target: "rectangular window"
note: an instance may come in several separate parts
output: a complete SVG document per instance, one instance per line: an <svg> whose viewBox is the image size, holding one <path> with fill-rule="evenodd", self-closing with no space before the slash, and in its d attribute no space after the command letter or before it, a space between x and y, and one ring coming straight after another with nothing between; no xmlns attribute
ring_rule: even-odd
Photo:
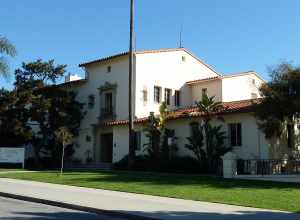
<svg viewBox="0 0 300 220"><path fill-rule="evenodd" d="M229 131L230 145L233 146L241 146L242 144L242 128L241 123L232 123L230 124L229 125Z"/></svg>
<svg viewBox="0 0 300 220"><path fill-rule="evenodd" d="M172 90L167 88L165 88L165 94L164 92L165 97L165 101L167 105L170 105L171 103L171 96Z"/></svg>
<svg viewBox="0 0 300 220"><path fill-rule="evenodd" d="M141 131L138 131L134 132L134 149L138 151L141 150Z"/></svg>
<svg viewBox="0 0 300 220"><path fill-rule="evenodd" d="M106 113L112 113L113 107L112 93L106 93L105 96L105 101L104 106Z"/></svg>
<svg viewBox="0 0 300 220"><path fill-rule="evenodd" d="M156 103L160 103L161 101L161 87L155 86L154 87L154 102Z"/></svg>
<svg viewBox="0 0 300 220"><path fill-rule="evenodd" d="M107 73L110 73L111 71L111 66L107 66Z"/></svg>
<svg viewBox="0 0 300 220"><path fill-rule="evenodd" d="M143 102L147 102L148 100L148 93L146 89L144 89L143 91L142 89L143 101Z"/></svg>
<svg viewBox="0 0 300 220"><path fill-rule="evenodd" d="M203 98L206 94L207 96L207 88L202 88L202 96Z"/></svg>
<svg viewBox="0 0 300 220"><path fill-rule="evenodd" d="M89 95L88 98L88 108L91 109L94 107L95 101L95 96L93 95Z"/></svg>
<svg viewBox="0 0 300 220"><path fill-rule="evenodd" d="M251 98L254 99L258 98L258 97L257 93L251 93Z"/></svg>
<svg viewBox="0 0 300 220"><path fill-rule="evenodd" d="M180 91L178 90L175 91L175 97L174 95L175 99L175 106L179 107L180 105Z"/></svg>

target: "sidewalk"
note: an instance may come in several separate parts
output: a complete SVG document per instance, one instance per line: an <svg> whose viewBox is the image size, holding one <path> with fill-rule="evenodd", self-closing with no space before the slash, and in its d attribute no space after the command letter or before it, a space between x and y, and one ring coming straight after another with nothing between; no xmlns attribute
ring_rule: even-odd
<svg viewBox="0 0 300 220"><path fill-rule="evenodd" d="M65 204L74 205L74 207L84 207L88 210L102 210L111 213L116 213L122 217L122 213L126 217L132 215L160 219L174 220L178 219L189 220L193 219L200 220L223 220L227 219L234 220L245 220L252 219L259 220L263 219L274 220L300 220L300 214L243 207L212 203L169 198L128 193L104 190L77 187L44 183L35 182L0 178L0 196L4 194L11 194L39 199L50 202L49 204L55 205L56 202L60 205Z"/></svg>

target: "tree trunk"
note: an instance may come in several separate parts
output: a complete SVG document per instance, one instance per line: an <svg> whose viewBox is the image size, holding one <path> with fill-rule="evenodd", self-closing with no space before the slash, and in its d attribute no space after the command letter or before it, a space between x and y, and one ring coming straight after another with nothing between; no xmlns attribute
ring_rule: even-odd
<svg viewBox="0 0 300 220"><path fill-rule="evenodd" d="M60 175L64 174L63 173L64 163L64 157L65 149L65 145L63 142L62 146L63 144L62 155L61 162L61 166Z"/></svg>

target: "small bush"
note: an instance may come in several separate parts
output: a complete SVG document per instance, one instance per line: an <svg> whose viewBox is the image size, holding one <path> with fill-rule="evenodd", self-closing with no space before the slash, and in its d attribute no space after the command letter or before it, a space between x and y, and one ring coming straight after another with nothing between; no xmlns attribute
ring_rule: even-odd
<svg viewBox="0 0 300 220"><path fill-rule="evenodd" d="M188 174L197 173L206 173L207 167L205 164L202 164L198 162L195 158L187 156L183 157L174 157L169 160L155 161L149 157L147 156L138 156L135 158L135 162L134 164L131 168L130 170L139 171L153 171L158 172L181 173L190 173ZM114 164L114 169L119 170L128 170L128 156L126 156L118 162Z"/></svg>

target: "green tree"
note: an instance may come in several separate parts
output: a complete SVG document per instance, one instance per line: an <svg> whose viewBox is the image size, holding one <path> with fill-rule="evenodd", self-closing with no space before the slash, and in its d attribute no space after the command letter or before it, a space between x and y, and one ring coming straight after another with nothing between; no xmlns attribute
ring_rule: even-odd
<svg viewBox="0 0 300 220"><path fill-rule="evenodd" d="M203 126L198 123L200 122L192 122L191 124L190 122L191 135L192 136L188 137L187 136L188 144L185 145L186 148L192 151L195 155L197 159L200 163L206 160L206 153L204 149L204 143Z"/></svg>
<svg viewBox="0 0 300 220"><path fill-rule="evenodd" d="M6 56L9 56L14 57L16 54L16 49L14 46L7 38L0 36L0 77L5 77L7 78L9 74L9 67Z"/></svg>
<svg viewBox="0 0 300 220"><path fill-rule="evenodd" d="M215 101L215 96L213 96L209 97L206 93L202 95L202 100L197 102L196 101L197 108L198 106L198 111L202 113L201 118L203 122L203 129L205 133L204 136L206 148L206 154L209 161L210 161L214 158L212 158L213 150L211 146L210 148L211 139L210 141L209 130L209 126L211 121L215 118L222 119L223 121L222 117L218 116L217 118L216 114L223 108L222 102Z"/></svg>
<svg viewBox="0 0 300 220"><path fill-rule="evenodd" d="M170 130L171 129L166 128L166 121L168 113L168 109L166 104L164 101L160 106L159 110L160 114L156 117L153 112L151 114L150 112L149 121L145 129L149 142L147 145L146 149L151 159L152 158L156 162L162 159L164 159L169 160L172 155L177 148L176 144L174 143L170 144L169 142L169 138L176 139L174 131Z"/></svg>
<svg viewBox="0 0 300 220"><path fill-rule="evenodd" d="M23 63L22 68L15 71L16 80L14 89L4 96L2 103L0 98L0 109L5 109L0 114L1 121L6 120L7 124L11 131L25 137L27 142L30 142L33 146L36 161L39 166L41 163L40 159L41 155L51 158L52 166L55 167L60 163L61 153L61 146L58 142L54 132L62 127L66 127L73 136L77 136L79 131L80 123L84 115L82 103L76 101L76 94L66 90L59 86L53 85L57 79L64 75L66 65L55 65L53 60L48 61L36 60L38 61L27 63ZM74 150L68 147L66 152L66 156L70 156ZM9 98L8 102L4 101Z"/></svg>
<svg viewBox="0 0 300 220"><path fill-rule="evenodd" d="M258 120L258 125L268 139L275 137L280 137L285 130L286 132L288 145L291 149L295 149L295 125L299 122L300 104L300 67L295 67L288 63L283 63L270 70L270 74L271 80L260 87L260 92L263 97L255 106L255 113Z"/></svg>

